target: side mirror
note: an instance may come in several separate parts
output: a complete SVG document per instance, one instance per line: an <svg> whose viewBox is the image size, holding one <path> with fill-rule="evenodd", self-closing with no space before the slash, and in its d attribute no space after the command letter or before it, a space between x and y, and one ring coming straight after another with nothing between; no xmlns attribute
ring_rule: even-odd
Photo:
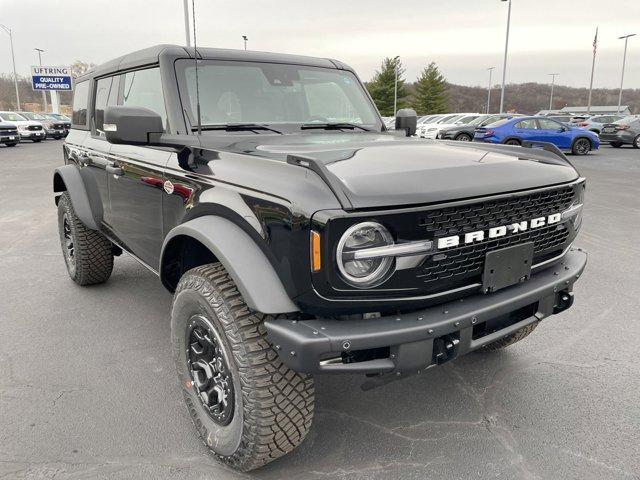
<svg viewBox="0 0 640 480"><path fill-rule="evenodd" d="M397 113L395 121L395 130L406 130L406 136L411 136L415 134L417 129L417 115L414 109L400 109Z"/></svg>
<svg viewBox="0 0 640 480"><path fill-rule="evenodd" d="M113 144L146 145L149 143L149 134L161 134L164 130L161 117L156 113L149 109L141 107L111 106L106 108L104 115L104 124L103 128L108 142Z"/></svg>

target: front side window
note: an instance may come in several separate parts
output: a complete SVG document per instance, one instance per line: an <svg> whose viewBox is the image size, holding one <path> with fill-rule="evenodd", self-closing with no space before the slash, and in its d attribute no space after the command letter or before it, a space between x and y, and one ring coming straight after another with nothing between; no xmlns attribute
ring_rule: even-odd
<svg viewBox="0 0 640 480"><path fill-rule="evenodd" d="M2 113L1 116L2 120L7 121L23 121L27 120L26 118L16 113L10 112L5 112L7 113Z"/></svg>
<svg viewBox="0 0 640 480"><path fill-rule="evenodd" d="M203 127L238 123L279 124L295 129L303 124L316 123L350 123L373 128L382 128L376 111L357 78L350 72L336 69L271 63L227 61L203 61L198 66L198 78L202 123ZM184 105L189 107L188 116L192 126L196 127L196 74L193 60L179 60L176 67Z"/></svg>
<svg viewBox="0 0 640 480"><path fill-rule="evenodd" d="M537 129L536 120L534 119L527 119L519 122L515 125L515 128L520 129Z"/></svg>
<svg viewBox="0 0 640 480"><path fill-rule="evenodd" d="M86 129L87 121L87 111L89 92L89 81L83 81L75 85L75 90L73 98L72 117L72 123L74 127Z"/></svg>
<svg viewBox="0 0 640 480"><path fill-rule="evenodd" d="M155 112L162 118L163 125L166 129L166 111L159 68L151 68L126 73L123 80L124 82L122 105L133 107L142 107L147 108Z"/></svg>
<svg viewBox="0 0 640 480"><path fill-rule="evenodd" d="M28 112L23 112L22 115L23 116L30 120L37 121L47 120L48 119L44 116L40 114Z"/></svg>
<svg viewBox="0 0 640 480"><path fill-rule="evenodd" d="M104 127L104 112L107 106L113 106L117 104L118 88L120 76L99 79L96 83L96 90L95 95L93 123L92 134L104 138L105 136L103 129Z"/></svg>

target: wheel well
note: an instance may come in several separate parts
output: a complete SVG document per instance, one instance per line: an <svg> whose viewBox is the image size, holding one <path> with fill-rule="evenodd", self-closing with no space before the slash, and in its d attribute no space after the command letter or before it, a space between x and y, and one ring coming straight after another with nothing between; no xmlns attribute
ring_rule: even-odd
<svg viewBox="0 0 640 480"><path fill-rule="evenodd" d="M57 171L54 175L53 180L53 189L54 193L57 193L67 191L67 188L62 177ZM61 196L57 195L54 200L56 205L58 205L60 197Z"/></svg>
<svg viewBox="0 0 640 480"><path fill-rule="evenodd" d="M502 143L505 144L509 141L513 140L517 141L520 145L522 145L522 141L520 138L516 137L508 137L503 140Z"/></svg>
<svg viewBox="0 0 640 480"><path fill-rule="evenodd" d="M589 141L590 147L593 147L593 143L591 139L587 137L583 136L577 136L573 141L572 145L574 145L577 141L581 139L585 139L585 140Z"/></svg>
<svg viewBox="0 0 640 480"><path fill-rule="evenodd" d="M465 132L461 132L459 133L455 136L455 140L456 139L463 135L470 137L472 137L469 133Z"/></svg>
<svg viewBox="0 0 640 480"><path fill-rule="evenodd" d="M204 245L194 238L184 235L178 235L172 238L165 248L161 265L160 278L165 287L173 293L180 279L185 272L193 268L218 261L217 257Z"/></svg>

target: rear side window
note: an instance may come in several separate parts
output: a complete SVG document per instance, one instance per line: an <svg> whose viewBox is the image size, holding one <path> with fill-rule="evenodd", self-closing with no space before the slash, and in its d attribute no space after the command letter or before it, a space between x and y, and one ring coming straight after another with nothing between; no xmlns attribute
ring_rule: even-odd
<svg viewBox="0 0 640 480"><path fill-rule="evenodd" d="M124 84L122 105L133 107L142 107L147 108L157 113L162 119L164 128L166 128L166 112L160 74L158 67L149 69L125 73L124 77Z"/></svg>
<svg viewBox="0 0 640 480"><path fill-rule="evenodd" d="M73 128L85 130L87 129L87 109L89 97L89 81L85 81L75 84L75 90L73 99L72 116L72 124Z"/></svg>
<svg viewBox="0 0 640 480"><path fill-rule="evenodd" d="M537 125L535 119L528 119L518 122L515 126L515 128L522 129L537 129Z"/></svg>

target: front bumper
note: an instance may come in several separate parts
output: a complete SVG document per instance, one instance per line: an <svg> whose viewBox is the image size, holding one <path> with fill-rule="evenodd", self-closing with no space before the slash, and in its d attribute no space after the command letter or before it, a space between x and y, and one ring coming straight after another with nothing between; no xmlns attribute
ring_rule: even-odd
<svg viewBox="0 0 640 480"><path fill-rule="evenodd" d="M46 129L46 133L48 137L57 137L61 138L65 137L68 133L65 129Z"/></svg>
<svg viewBox="0 0 640 480"><path fill-rule="evenodd" d="M5 135L5 134L0 135L0 143L6 142L10 142L19 141L20 137L18 133L14 133L16 134Z"/></svg>
<svg viewBox="0 0 640 480"><path fill-rule="evenodd" d="M26 139L39 138L44 139L46 135L45 131L44 130L40 130L38 131L19 131L19 136L20 134L21 139Z"/></svg>
<svg viewBox="0 0 640 480"><path fill-rule="evenodd" d="M306 320L270 319L265 322L269 341L278 352L283 363L295 371L313 373L357 373L378 374L394 372L398 375L410 374L440 364L493 342L526 326L570 307L573 301L573 286L584 270L587 259L586 253L572 249L556 264L534 275L526 282L489 294L481 294L411 313L374 318L349 320L321 319ZM382 358L360 361L352 360L375 349L379 352L386 352ZM497 322L505 327L496 331L489 327Z"/></svg>

